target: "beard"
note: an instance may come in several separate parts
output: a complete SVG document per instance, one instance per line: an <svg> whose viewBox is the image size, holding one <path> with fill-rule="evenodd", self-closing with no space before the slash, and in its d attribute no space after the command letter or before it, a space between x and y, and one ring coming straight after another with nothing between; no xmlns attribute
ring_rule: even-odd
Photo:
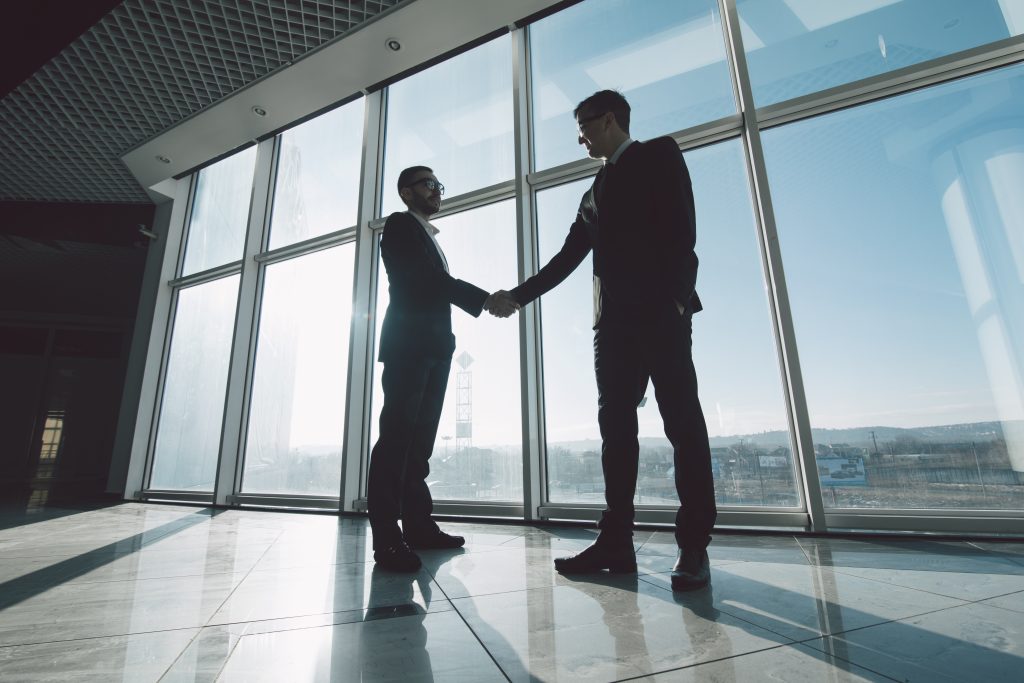
<svg viewBox="0 0 1024 683"><path fill-rule="evenodd" d="M439 211L439 202L436 207L431 199L416 194L415 201L415 207L422 213L429 216Z"/></svg>

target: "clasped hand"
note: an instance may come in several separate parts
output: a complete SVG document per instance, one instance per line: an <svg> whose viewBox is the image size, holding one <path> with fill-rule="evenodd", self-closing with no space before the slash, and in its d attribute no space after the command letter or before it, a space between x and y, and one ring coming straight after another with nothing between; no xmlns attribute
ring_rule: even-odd
<svg viewBox="0 0 1024 683"><path fill-rule="evenodd" d="M489 295L484 304L484 309L496 317L501 318L505 318L510 316L519 310L520 306L508 291L504 290L499 290Z"/></svg>

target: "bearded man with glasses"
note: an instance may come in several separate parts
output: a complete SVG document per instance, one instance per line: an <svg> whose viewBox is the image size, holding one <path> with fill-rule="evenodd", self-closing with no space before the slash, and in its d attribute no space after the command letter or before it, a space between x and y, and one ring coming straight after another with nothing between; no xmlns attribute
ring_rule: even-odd
<svg viewBox="0 0 1024 683"><path fill-rule="evenodd" d="M452 303L477 318L485 307L494 315L507 318L519 308L506 300L499 301L482 289L450 276L447 260L435 236L439 231L427 219L439 211L444 188L429 167L415 166L401 171L397 182L399 195L409 210L392 214L387 220L380 241L381 257L388 276L390 299L382 327L378 360L384 364L382 383L384 397L379 426L379 437L371 453L368 481L368 510L372 533L375 562L385 570L415 573L422 564L414 549L454 549L464 545L464 538L444 533L432 518L432 498L426 482L429 464L443 406L455 342L451 320Z"/></svg>

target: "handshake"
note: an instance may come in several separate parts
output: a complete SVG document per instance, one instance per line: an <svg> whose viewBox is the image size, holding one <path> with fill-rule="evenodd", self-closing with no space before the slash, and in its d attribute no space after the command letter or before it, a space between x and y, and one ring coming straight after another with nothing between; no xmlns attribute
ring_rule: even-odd
<svg viewBox="0 0 1024 683"><path fill-rule="evenodd" d="M521 309L519 305L509 292L505 290L499 290L489 295L484 304L484 309L491 314L499 318L506 318Z"/></svg>

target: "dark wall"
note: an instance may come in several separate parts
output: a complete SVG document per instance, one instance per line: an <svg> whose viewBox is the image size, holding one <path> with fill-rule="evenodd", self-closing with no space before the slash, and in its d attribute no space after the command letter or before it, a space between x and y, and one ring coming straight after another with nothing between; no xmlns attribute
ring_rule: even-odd
<svg viewBox="0 0 1024 683"><path fill-rule="evenodd" d="M107 205L0 203L0 497L7 501L44 503L90 501L101 497L106 485L124 381L128 353L149 241L138 229L152 227L154 205Z"/></svg>

